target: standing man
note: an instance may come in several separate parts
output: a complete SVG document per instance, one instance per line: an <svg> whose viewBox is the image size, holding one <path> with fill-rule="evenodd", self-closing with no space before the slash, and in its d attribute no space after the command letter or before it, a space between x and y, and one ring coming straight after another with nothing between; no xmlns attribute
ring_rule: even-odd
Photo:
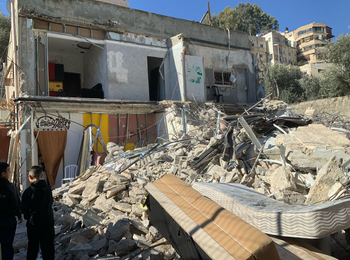
<svg viewBox="0 0 350 260"><path fill-rule="evenodd" d="M43 260L54 260L54 235L55 237L53 211L52 207L53 201L51 188L42 178L43 176L41 166L32 166L28 175L31 186L25 190L22 196L22 212L26 220L28 241L27 260L36 260L39 250L39 246L41 249Z"/></svg>
<svg viewBox="0 0 350 260"><path fill-rule="evenodd" d="M9 182L10 174L10 168L8 164L0 161L0 175L1 173L0 182L0 242L1 246L2 260L12 260L14 255L13 242L15 234L16 226L16 215L20 224L23 220L20 210L20 197L17 188L13 184Z"/></svg>

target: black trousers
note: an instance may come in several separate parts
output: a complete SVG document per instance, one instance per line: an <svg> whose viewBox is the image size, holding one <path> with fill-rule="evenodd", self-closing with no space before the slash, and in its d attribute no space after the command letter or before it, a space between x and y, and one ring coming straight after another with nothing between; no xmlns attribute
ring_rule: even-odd
<svg viewBox="0 0 350 260"><path fill-rule="evenodd" d="M13 216L1 216L0 214L0 240L2 256L2 260L12 260L14 255L13 243L15 234L16 226L16 218Z"/></svg>
<svg viewBox="0 0 350 260"><path fill-rule="evenodd" d="M43 260L54 260L54 255L55 251L54 246L54 227L27 227L28 244L27 259L28 260L35 260L37 257L39 251L39 247L40 245Z"/></svg>

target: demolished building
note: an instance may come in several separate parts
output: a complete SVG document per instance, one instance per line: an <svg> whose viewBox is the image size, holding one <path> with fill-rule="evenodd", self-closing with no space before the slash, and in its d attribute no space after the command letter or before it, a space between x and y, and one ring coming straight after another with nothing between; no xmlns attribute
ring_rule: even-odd
<svg viewBox="0 0 350 260"><path fill-rule="evenodd" d="M342 235L350 225L348 216L349 202L348 162L341 161L347 157L338 154L339 149L347 150L349 144L346 138L320 124L311 124L311 120L284 110L286 105L279 101L266 102L257 109L247 108L238 115L225 115L221 106L195 105L185 107L191 112L186 118L186 127L182 126L183 110L173 105L169 114L164 119L169 124L174 123L175 135L163 144L155 143L124 152L124 147L111 142L106 145L108 155L103 165L92 166L74 180L53 191L55 200L54 210L57 228L56 249L57 258L81 259L110 257L118 259L175 259L191 257L195 255L208 256L212 259L218 259L218 253L239 259L251 254L257 259L332 259L330 238ZM289 149L299 150L304 156L304 160L314 161L315 155L312 149L316 146L335 155L327 160L318 160L319 168L297 167ZM254 228L270 236L258 241L246 235L252 233L261 236ZM191 246L186 242L190 240L199 251L189 253ZM228 247L225 241L238 240L234 247ZM227 220L238 224L242 220L249 224L226 225ZM282 111L270 111L275 108L282 108ZM167 222L172 228L161 226ZM341 140L330 145L330 140ZM228 233L231 238L223 239ZM310 143L309 149L302 149ZM206 235L212 233L214 239Z"/></svg>
<svg viewBox="0 0 350 260"><path fill-rule="evenodd" d="M159 133L156 124L163 116L162 112L169 107L169 102L159 103L163 100L199 102L215 101L229 103L251 103L256 101L255 72L248 35L201 24L196 22L173 18L116 5L109 1L92 1L18 0L13 3L11 39L18 43L8 49L11 60L8 64L5 81L7 102L10 106L12 98L15 102L10 109L15 117L13 121L27 122L20 133L22 156L25 163L18 162L23 178L20 182L25 182L28 167L39 163L39 158L48 161L47 148L41 146L43 136L47 135L45 143L60 147L57 154L50 154L55 169L47 168L51 185L58 187L64 174L62 169L67 165L77 164L84 131L88 125L93 127L92 131L95 135L99 131L104 142L128 143L132 146L136 143L153 142ZM107 150L100 143L95 145L96 159ZM165 135L168 130L163 124L159 130ZM31 147L31 153L25 153L26 147ZM53 139L61 139L53 144ZM16 139L13 146L19 145ZM63 131L67 134L56 134Z"/></svg>
<svg viewBox="0 0 350 260"><path fill-rule="evenodd" d="M341 210L348 196L345 166L337 160L346 158L348 141L341 141L335 145L324 142L325 147L315 147L318 164L311 167L309 162L314 154L309 150L295 147L295 142L312 121L295 115L265 114L275 108L285 107L282 101L263 103L264 112L242 104L257 102L254 61L251 54L248 36L201 24L145 12L98 1L14 0L12 35L19 40L9 53L14 63L9 62L6 75L7 97L14 100L14 121L20 123L11 135L9 159L19 172L13 178L25 188L28 167L43 161L51 186L59 187L64 176L64 165L79 165L78 178L54 191L55 203L54 208L57 227L56 247L58 258L84 259L108 255L132 259L150 258L157 259L178 257L176 252L149 221L145 207L140 205L146 192L145 186L170 173L189 185L195 182L222 184L238 183L256 189L268 202L274 198L285 204L298 204L313 203L326 201L338 211L332 218L337 225L321 229L311 228L298 237L318 239L348 228L348 223L338 216L345 213ZM291 242L285 242L284 236L273 239L281 259L294 259L300 253L310 259L333 259L313 248L311 252L297 247ZM284 229L278 229L278 223L272 222L272 229L263 232L274 235L291 235ZM330 166L336 173L330 180L324 176ZM328 133L322 126L310 126L318 133ZM245 219L242 214L242 219L259 230L264 228ZM301 158L310 165L294 166ZM331 215L327 206L322 208L324 215ZM324 190L321 195L317 191L321 185ZM20 156L16 155L17 147L21 148ZM195 183L192 187L198 189L201 184ZM265 133L279 131L271 136ZM167 243L163 251L158 248Z"/></svg>

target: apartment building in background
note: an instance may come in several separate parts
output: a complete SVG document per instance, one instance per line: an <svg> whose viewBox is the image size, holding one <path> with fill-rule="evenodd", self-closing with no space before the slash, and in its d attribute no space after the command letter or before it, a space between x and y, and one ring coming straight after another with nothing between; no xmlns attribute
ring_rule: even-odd
<svg viewBox="0 0 350 260"><path fill-rule="evenodd" d="M328 26L324 23L310 23L290 32L285 32L285 36L288 40L296 42L298 51L297 57L298 61L305 61L305 65L301 66L300 68L303 73L316 76L325 68L330 65L324 61L317 58L316 53L317 48L323 47L331 42L331 39L335 37L332 33L332 28Z"/></svg>
<svg viewBox="0 0 350 260"><path fill-rule="evenodd" d="M249 36L249 40L251 41L251 50L253 54L257 54L257 58L258 62L266 66L268 65L266 47L265 37L255 36Z"/></svg>
<svg viewBox="0 0 350 260"><path fill-rule="evenodd" d="M268 63L273 64L278 63L287 65L297 61L297 53L296 44L293 40L288 40L285 36L278 32L273 30L270 30L261 35L261 36L265 38Z"/></svg>

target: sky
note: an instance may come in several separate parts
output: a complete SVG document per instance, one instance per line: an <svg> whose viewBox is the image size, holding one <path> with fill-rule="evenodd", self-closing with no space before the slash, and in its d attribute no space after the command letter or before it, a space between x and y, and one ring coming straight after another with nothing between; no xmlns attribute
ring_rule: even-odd
<svg viewBox="0 0 350 260"><path fill-rule="evenodd" d="M350 17L349 13L350 7L350 0L288 0L257 0L248 2L259 5L263 11L273 16L278 20L280 27L280 31L284 31L287 26L290 31L298 28L302 26L313 22L322 23L326 23L329 27L333 28L333 34L335 38L342 34L350 33ZM175 0L171 1L167 0L129 0L130 8L137 9L159 14L188 20L199 21L207 10L207 0ZM211 12L217 14L229 5L232 9L240 2L246 3L246 1L238 1L216 0L210 2ZM0 0L0 10L7 15L6 4L6 0Z"/></svg>

